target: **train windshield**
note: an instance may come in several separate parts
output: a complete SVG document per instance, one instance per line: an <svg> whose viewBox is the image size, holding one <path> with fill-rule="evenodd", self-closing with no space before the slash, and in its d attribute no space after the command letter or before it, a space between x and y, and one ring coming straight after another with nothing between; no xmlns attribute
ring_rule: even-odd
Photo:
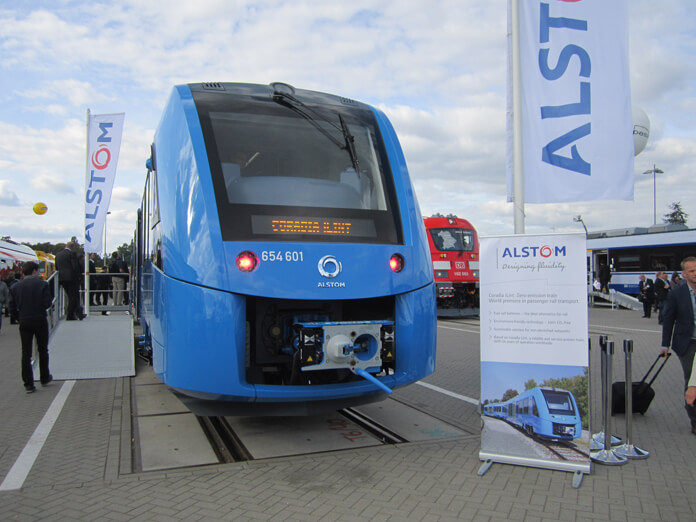
<svg viewBox="0 0 696 522"><path fill-rule="evenodd" d="M461 251L468 252L473 251L475 247L474 240L474 231L470 229L448 228L438 228L429 230L431 237L436 248L440 251Z"/></svg>
<svg viewBox="0 0 696 522"><path fill-rule="evenodd" d="M569 392L563 391L541 390L543 395L546 400L549 411L551 414L566 415L575 415L575 410Z"/></svg>
<svg viewBox="0 0 696 522"><path fill-rule="evenodd" d="M400 243L402 234L390 169L375 117L371 110L361 107L285 102L261 97L201 94L194 93L208 152L224 240L325 241L383 243Z"/></svg>

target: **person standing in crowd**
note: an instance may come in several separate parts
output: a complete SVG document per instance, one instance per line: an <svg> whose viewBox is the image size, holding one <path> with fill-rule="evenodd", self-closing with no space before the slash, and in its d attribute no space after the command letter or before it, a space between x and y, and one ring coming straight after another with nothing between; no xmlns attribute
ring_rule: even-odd
<svg viewBox="0 0 696 522"><path fill-rule="evenodd" d="M672 276L670 283L670 289L673 290L683 282L680 276L675 272Z"/></svg>
<svg viewBox="0 0 696 522"><path fill-rule="evenodd" d="M608 285L611 279L611 273L609 267L604 260L600 260L600 265L598 271L598 277L600 284L600 291L605 293L609 293Z"/></svg>
<svg viewBox="0 0 696 522"><path fill-rule="evenodd" d="M10 298L10 293L8 287L4 281L0 280L0 330L2 323L2 310L5 306L9 306Z"/></svg>
<svg viewBox="0 0 696 522"><path fill-rule="evenodd" d="M109 272L113 274L121 274L111 276L114 293L113 297L114 305L119 306L125 303L125 294L126 282L128 278L128 268L118 252L114 252L112 255L112 262L110 266Z"/></svg>
<svg viewBox="0 0 696 522"><path fill-rule="evenodd" d="M666 355L671 347L678 356L683 369L685 398L685 408L691 424L691 432L696 435L696 409L693 405L693 399L689 402L687 395L692 375L692 369L696 352L696 257L690 256L681 261L683 279L687 281L669 292L663 313L662 338L661 355Z"/></svg>
<svg viewBox="0 0 696 522"><path fill-rule="evenodd" d="M108 306L108 301L110 292L109 291L111 276L109 276L106 264L105 263L102 273L95 277L96 281L96 287L98 291L96 297L96 301L97 305L101 304L101 306ZM108 315L108 311L103 310L101 313L103 315Z"/></svg>
<svg viewBox="0 0 696 522"><path fill-rule="evenodd" d="M12 295L10 292L10 296L8 306L8 314L10 317L10 324L17 324L18 322L17 316L12 305ZM9 290L18 282L13 271L8 273L6 280L6 283Z"/></svg>
<svg viewBox="0 0 696 522"><path fill-rule="evenodd" d="M67 320L83 319L84 315L80 311L79 297L80 271L76 253L72 250L75 245L73 242L68 242L63 250L56 255L56 268L59 273L59 281L67 296L68 301L66 315Z"/></svg>
<svg viewBox="0 0 696 522"><path fill-rule="evenodd" d="M88 263L89 279L89 302L90 306L96 306L95 299L97 284L96 279L98 278L94 275L96 272L96 265L94 260L96 256L96 253L91 253L89 257Z"/></svg>
<svg viewBox="0 0 696 522"><path fill-rule="evenodd" d="M656 306L658 313L658 320L659 324L663 324L663 311L670 287L667 273L662 271L657 273L656 280L654 286L654 291Z"/></svg>
<svg viewBox="0 0 696 522"><path fill-rule="evenodd" d="M46 310L51 306L52 300L49 284L41 278L38 264L32 261L23 263L23 270L24 278L18 283L12 287L13 305L18 313L22 353L21 362L21 376L27 393L35 392L34 378L31 360L34 336L37 340L41 384L45 386L53 380L49 370L49 358L48 351L49 329Z"/></svg>
<svg viewBox="0 0 696 522"><path fill-rule="evenodd" d="M648 278L641 274L640 276L639 291L639 299L642 303L644 313L643 318L651 318L651 313L652 305L654 301L654 285L652 279Z"/></svg>

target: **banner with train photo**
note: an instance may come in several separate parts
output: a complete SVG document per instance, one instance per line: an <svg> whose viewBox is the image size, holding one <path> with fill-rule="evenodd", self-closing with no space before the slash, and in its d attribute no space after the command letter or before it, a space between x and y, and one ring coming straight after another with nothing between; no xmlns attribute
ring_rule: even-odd
<svg viewBox="0 0 696 522"><path fill-rule="evenodd" d="M482 237L480 241L481 361L481 396L482 430L480 460L585 473L591 472L589 453L589 374L586 239L584 234L553 234Z"/></svg>

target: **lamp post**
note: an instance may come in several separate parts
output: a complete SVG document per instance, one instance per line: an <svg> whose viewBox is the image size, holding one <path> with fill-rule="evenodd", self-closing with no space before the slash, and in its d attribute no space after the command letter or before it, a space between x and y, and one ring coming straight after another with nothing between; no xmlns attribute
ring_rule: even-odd
<svg viewBox="0 0 696 522"><path fill-rule="evenodd" d="M579 222L582 224L585 231L586 237L588 233L588 232L585 224L581 216L582 215L579 215L573 218L574 223L575 222Z"/></svg>
<svg viewBox="0 0 696 522"><path fill-rule="evenodd" d="M103 262L104 260L104 265L106 268L107 250L107 219L106 219L111 212L107 211L104 222L104 255Z"/></svg>
<svg viewBox="0 0 696 522"><path fill-rule="evenodd" d="M656 167L654 163L653 169L647 170L642 174L653 174L653 183L654 187L653 191L654 215L654 225L656 225L656 174L661 174L665 172L661 170Z"/></svg>

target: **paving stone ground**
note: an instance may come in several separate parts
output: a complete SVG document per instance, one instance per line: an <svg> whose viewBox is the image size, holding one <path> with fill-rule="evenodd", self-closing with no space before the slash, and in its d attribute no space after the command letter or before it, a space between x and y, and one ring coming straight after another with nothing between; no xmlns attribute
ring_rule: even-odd
<svg viewBox="0 0 696 522"><path fill-rule="evenodd" d="M466 430L469 435L444 441L385 446L306 456L133 474L130 438L130 378L78 380L21 490L0 492L0 520L157 520L399 521L403 520L542 521L696 521L696 436L692 435L683 409L681 368L674 357L655 383L656 397L646 415L634 417L634 443L652 453L648 459L617 467L595 465L578 490L573 488L571 473L497 464L479 478L480 417L475 406L415 384L396 392L397 399L422 407ZM19 339L16 325L3 318L0 340L0 482L4 479L61 387L60 381L27 396L19 378ZM477 400L479 389L479 358L478 329L475 323L440 322L437 371L426 382ZM660 331L656 318L642 319L638 311L590 309L590 337L595 347L599 333L609 333L619 349L614 360L614 380L623 380L622 339L634 339L634 378L638 380L659 350ZM598 359L593 357L592 370L593 426L599 421ZM613 432L623 436L624 416L613 418Z"/></svg>

